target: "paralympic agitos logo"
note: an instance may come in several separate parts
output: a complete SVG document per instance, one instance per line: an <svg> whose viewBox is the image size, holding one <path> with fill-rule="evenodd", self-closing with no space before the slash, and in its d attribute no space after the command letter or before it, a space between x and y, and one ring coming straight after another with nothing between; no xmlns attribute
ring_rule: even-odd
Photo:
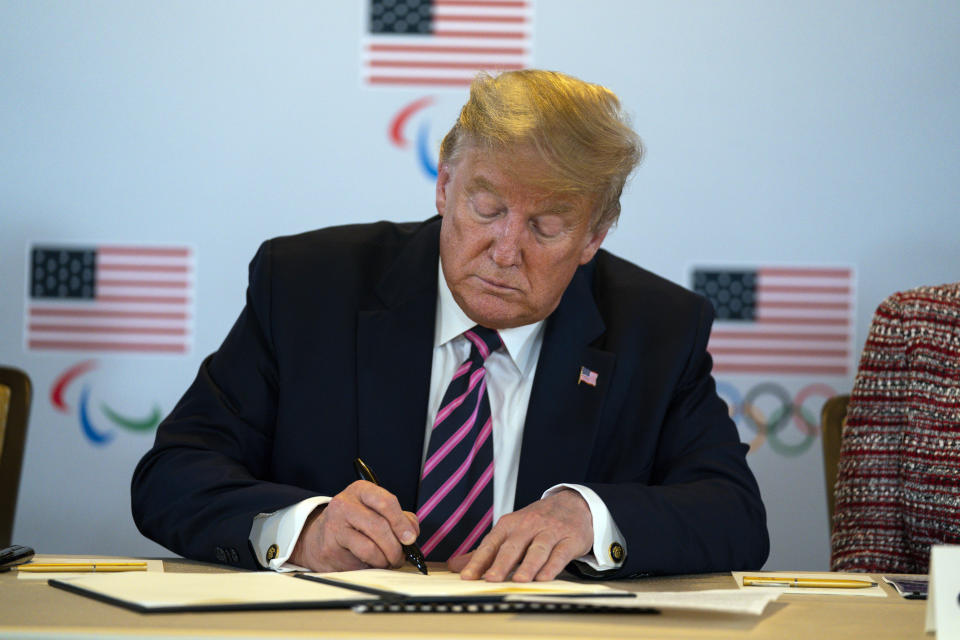
<svg viewBox="0 0 960 640"><path fill-rule="evenodd" d="M104 401L97 402L96 407L100 411L95 412L92 397L96 398L95 388L86 374L97 367L96 360L86 360L65 370L55 381L51 388L50 397L51 403L56 410L66 414L72 413L74 408L67 404L66 395L74 396L76 394L67 392L76 385L80 388L76 406L77 417L83 434L91 443L101 446L108 444L116 435L116 430L108 427L109 425L133 432L150 432L156 428L162 417L161 407L155 403L149 413L142 417L131 417L116 410Z"/></svg>
<svg viewBox="0 0 960 640"><path fill-rule="evenodd" d="M410 146L411 141L408 137L407 129L413 126L411 122L416 120L417 124L414 136L414 145L417 163L428 179L435 179L437 175L436 153L431 147L430 137L431 129L431 119L425 116L424 110L435 102L433 97L427 96L414 101L400 109L391 120L388 130L388 136L391 143L402 150Z"/></svg>
<svg viewBox="0 0 960 640"><path fill-rule="evenodd" d="M717 381L717 392L728 405L730 415L739 428L744 427L748 433L751 454L765 444L769 445L773 452L786 457L795 457L807 452L820 433L819 420L820 410L824 402L838 392L824 383L815 383L804 386L793 396L782 386L773 382L762 382L753 386L744 394L734 385L726 381Z"/></svg>

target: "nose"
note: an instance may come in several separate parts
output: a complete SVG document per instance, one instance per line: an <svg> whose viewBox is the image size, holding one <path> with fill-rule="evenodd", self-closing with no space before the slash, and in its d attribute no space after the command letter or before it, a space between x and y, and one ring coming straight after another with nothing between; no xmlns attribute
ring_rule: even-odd
<svg viewBox="0 0 960 640"><path fill-rule="evenodd" d="M490 249L491 258L498 267L505 268L519 265L522 261L522 250L521 245L522 237L525 232L525 224L519 217L507 215L497 227Z"/></svg>

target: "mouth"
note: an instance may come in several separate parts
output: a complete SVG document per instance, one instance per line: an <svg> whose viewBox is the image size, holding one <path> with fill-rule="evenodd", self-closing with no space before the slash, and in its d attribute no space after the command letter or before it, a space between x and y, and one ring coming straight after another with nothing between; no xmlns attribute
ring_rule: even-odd
<svg viewBox="0 0 960 640"><path fill-rule="evenodd" d="M518 291L520 290L504 282L479 276L474 276L479 282L482 288L488 289L493 292L503 294L520 292Z"/></svg>

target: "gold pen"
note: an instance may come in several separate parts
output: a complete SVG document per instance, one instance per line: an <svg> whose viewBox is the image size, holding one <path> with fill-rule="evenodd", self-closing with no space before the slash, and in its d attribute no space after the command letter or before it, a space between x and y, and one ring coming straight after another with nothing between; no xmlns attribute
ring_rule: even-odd
<svg viewBox="0 0 960 640"><path fill-rule="evenodd" d="M17 570L23 572L59 572L63 573L72 572L110 572L147 571L147 562L99 562L97 563L31 563L18 566Z"/></svg>
<svg viewBox="0 0 960 640"><path fill-rule="evenodd" d="M850 579L781 577L772 576L743 576L743 586L757 586L803 588L833 588L850 589L876 587L878 583L866 580Z"/></svg>

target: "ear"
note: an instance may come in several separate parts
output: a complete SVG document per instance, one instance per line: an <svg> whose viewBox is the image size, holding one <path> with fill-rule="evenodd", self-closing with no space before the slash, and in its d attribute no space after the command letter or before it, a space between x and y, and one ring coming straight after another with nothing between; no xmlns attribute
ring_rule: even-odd
<svg viewBox="0 0 960 640"><path fill-rule="evenodd" d="M438 174L436 182L436 204L438 215L443 216L446 210L447 195L446 191L451 179L451 173L448 163L444 162L439 165L438 170Z"/></svg>
<svg viewBox="0 0 960 640"><path fill-rule="evenodd" d="M605 227L592 232L581 254L579 264L582 265L590 261L600 247L610 227Z"/></svg>

